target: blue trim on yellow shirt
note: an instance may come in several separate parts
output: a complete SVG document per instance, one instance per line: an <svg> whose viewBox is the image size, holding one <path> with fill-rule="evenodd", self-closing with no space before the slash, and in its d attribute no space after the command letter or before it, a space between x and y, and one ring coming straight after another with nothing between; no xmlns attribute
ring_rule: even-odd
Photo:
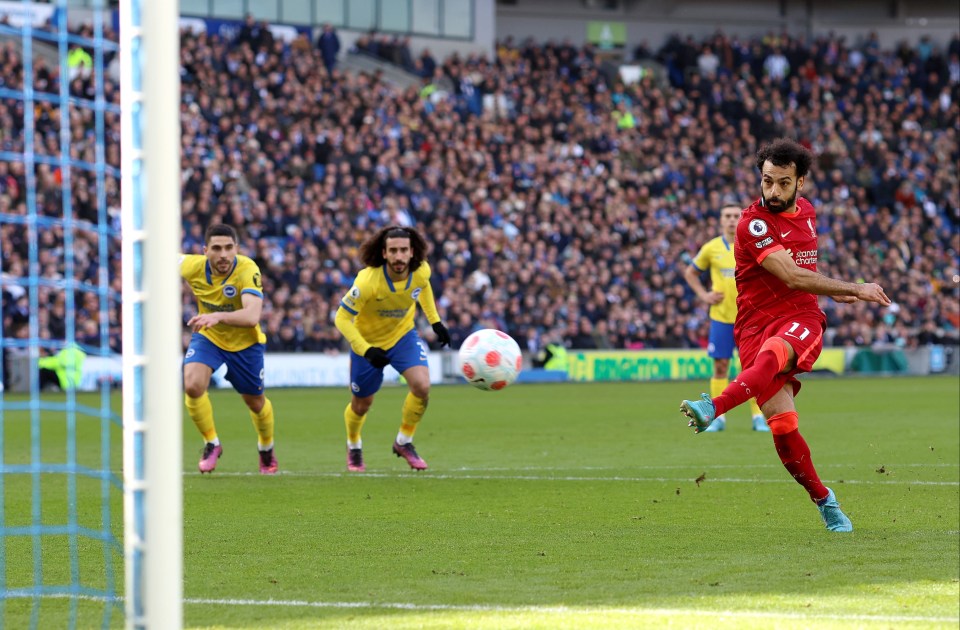
<svg viewBox="0 0 960 630"><path fill-rule="evenodd" d="M393 282L388 273L386 264L384 264L382 268L385 279L389 288L392 293L396 293L396 291Z"/></svg>
<svg viewBox="0 0 960 630"><path fill-rule="evenodd" d="M392 293L397 293L396 288L388 272L387 268L387 264L385 263L382 268L387 283L389 288ZM409 289L412 283L413 272L409 272L408 275L405 290Z"/></svg>
<svg viewBox="0 0 960 630"><path fill-rule="evenodd" d="M263 293L254 289L253 289L248 288L241 291L241 295L244 294L250 294L258 297L262 299L263 297Z"/></svg>
<svg viewBox="0 0 960 630"><path fill-rule="evenodd" d="M359 313L356 311L347 306L342 300L340 303L340 305L342 308L350 313L355 316Z"/></svg>
<svg viewBox="0 0 960 630"><path fill-rule="evenodd" d="M212 271L210 265L209 259L207 259L205 263L205 276L208 284L212 284ZM237 267L238 263L238 259L235 257L233 261L233 264L230 270L226 275L220 285L225 285L228 279L232 274Z"/></svg>

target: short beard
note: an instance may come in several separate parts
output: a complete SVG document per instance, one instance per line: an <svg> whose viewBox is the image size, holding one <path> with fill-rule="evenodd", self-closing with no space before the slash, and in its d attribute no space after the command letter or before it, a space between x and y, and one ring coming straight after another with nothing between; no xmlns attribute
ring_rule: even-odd
<svg viewBox="0 0 960 630"><path fill-rule="evenodd" d="M782 213L795 204L798 192L796 187L791 197L784 202L782 208L776 209L770 204L770 200L761 194L764 203L764 207L772 213L777 214Z"/></svg>

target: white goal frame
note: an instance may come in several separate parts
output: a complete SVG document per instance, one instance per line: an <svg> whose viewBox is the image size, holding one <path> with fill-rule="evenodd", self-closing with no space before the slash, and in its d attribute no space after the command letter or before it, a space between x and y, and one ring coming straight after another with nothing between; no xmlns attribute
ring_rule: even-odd
<svg viewBox="0 0 960 630"><path fill-rule="evenodd" d="M181 284L177 263L181 239L180 118L179 0L120 0L121 118L121 181L123 340L123 446L125 597L126 628L150 629L182 628L183 587L181 307Z"/></svg>

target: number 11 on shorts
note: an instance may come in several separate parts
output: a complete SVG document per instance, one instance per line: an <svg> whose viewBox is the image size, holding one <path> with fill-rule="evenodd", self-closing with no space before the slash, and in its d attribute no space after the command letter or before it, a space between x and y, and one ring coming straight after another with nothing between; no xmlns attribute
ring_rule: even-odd
<svg viewBox="0 0 960 630"><path fill-rule="evenodd" d="M802 326L797 322L793 322L791 326L785 334L792 336L800 340L804 340L810 333L809 329L803 326L803 331L799 335L795 332Z"/></svg>

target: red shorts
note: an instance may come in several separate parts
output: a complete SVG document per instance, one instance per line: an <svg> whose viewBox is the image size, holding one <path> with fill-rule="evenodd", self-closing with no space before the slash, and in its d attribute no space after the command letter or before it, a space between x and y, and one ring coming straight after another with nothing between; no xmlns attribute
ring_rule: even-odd
<svg viewBox="0 0 960 630"><path fill-rule="evenodd" d="M798 374L810 371L822 351L825 324L821 315L799 313L794 315L787 315L772 321L765 326L745 324L736 328L735 335L740 354L742 368L746 369L752 366L764 342L768 339L775 337L781 338L790 344L796 355L795 367L788 372L777 374L768 388L756 397L758 405L763 405L788 383L792 384L795 396L799 391L802 383L794 377Z"/></svg>

